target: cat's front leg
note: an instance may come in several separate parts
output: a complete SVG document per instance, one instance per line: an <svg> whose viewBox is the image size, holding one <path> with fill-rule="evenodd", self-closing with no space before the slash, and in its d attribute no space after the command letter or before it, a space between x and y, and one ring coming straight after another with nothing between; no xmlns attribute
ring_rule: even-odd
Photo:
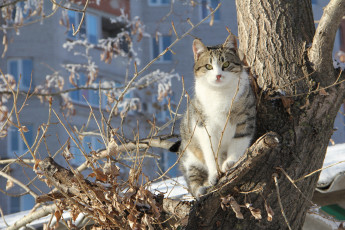
<svg viewBox="0 0 345 230"><path fill-rule="evenodd" d="M204 161L207 167L208 171L208 182L210 186L213 186L217 184L219 178L215 157L215 153L213 148L211 147L216 146L217 146L215 141L213 141L213 139L209 137L204 127L203 127L196 130L196 133L198 136L199 143L203 153Z"/></svg>
<svg viewBox="0 0 345 230"><path fill-rule="evenodd" d="M227 154L227 158L223 163L221 167L222 172L224 173L230 170L237 161L242 157L249 145L252 137L250 136L246 136L242 137L234 137L231 142L228 149Z"/></svg>

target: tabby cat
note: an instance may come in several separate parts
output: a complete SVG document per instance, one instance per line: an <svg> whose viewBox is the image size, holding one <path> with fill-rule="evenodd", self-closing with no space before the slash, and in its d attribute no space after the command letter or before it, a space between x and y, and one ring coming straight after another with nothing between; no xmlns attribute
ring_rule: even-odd
<svg viewBox="0 0 345 230"><path fill-rule="evenodd" d="M224 43L216 46L206 47L199 39L195 39L193 43L195 86L195 95L189 104L182 120L180 129L181 137L181 145L179 150L182 155L180 164L180 168L183 173L190 191L197 199L206 192L207 187L212 186L216 184L220 173L223 173L230 169L233 165L243 154L251 142L254 133L256 114L256 104L254 94L251 88L248 75L238 54L236 38L233 34L230 34ZM216 169L219 168L220 172ZM227 120L229 114L228 123Z"/></svg>

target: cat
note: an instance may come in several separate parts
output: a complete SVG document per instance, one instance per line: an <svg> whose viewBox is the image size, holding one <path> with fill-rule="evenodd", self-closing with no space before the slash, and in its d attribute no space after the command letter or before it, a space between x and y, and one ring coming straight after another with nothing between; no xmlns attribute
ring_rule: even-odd
<svg viewBox="0 0 345 230"><path fill-rule="evenodd" d="M201 195L205 194L208 187L215 185L218 181L220 173L224 173L230 169L237 160L242 156L252 140L255 128L256 112L256 102L255 97L250 85L248 74L238 54L237 43L234 35L230 34L224 43L220 45L207 47L198 39L193 40L194 65L195 87L195 96L187 106L187 109L183 116L180 127L181 141L179 151L181 155L180 168L185 178L189 189L193 196L199 199ZM218 147L222 134L224 128L224 132L220 146L218 151ZM231 110L228 122L225 128L230 108ZM215 160L218 159L218 168Z"/></svg>

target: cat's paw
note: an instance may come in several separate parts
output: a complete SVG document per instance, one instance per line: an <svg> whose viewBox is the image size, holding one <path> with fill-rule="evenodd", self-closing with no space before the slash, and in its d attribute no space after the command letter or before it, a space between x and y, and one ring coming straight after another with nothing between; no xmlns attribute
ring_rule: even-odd
<svg viewBox="0 0 345 230"><path fill-rule="evenodd" d="M230 170L235 163L235 161L229 160L229 159L225 161L222 165L221 169L223 173L225 173Z"/></svg>
<svg viewBox="0 0 345 230"><path fill-rule="evenodd" d="M218 174L216 173L217 174L209 175L208 180L209 185L212 186L216 185L217 184L219 177L218 179Z"/></svg>
<svg viewBox="0 0 345 230"><path fill-rule="evenodd" d="M198 188L195 194L195 198L198 200L200 200L200 197L205 194L206 194L207 190L207 187L206 186L202 186Z"/></svg>

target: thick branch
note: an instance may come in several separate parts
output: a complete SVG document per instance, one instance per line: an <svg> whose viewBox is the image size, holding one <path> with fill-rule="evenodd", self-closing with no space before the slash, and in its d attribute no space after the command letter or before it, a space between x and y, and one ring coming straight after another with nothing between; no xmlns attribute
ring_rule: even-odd
<svg viewBox="0 0 345 230"><path fill-rule="evenodd" d="M97 155L97 159L101 159L106 157L111 156L117 157L118 153L118 152L122 152L135 150L138 148L143 149L153 147L161 148L169 150L175 143L167 140L168 139L175 138L178 136L174 135L169 135L163 138L149 138L141 140L140 140L138 144L136 141L129 142L118 146L118 148L113 152L109 152L105 149L100 151L98 157ZM78 172L85 170L88 166L88 161L86 161L77 168Z"/></svg>
<svg viewBox="0 0 345 230"><path fill-rule="evenodd" d="M220 180L219 184L216 189L218 189L231 184L231 187L234 187L249 170L264 156L269 153L275 148L279 145L279 139L276 133L270 132L261 137L252 145L232 168L231 170L227 172L227 175Z"/></svg>
<svg viewBox="0 0 345 230"><path fill-rule="evenodd" d="M46 205L44 206L40 209L31 213L24 217L20 219L12 225L6 229L10 230L14 230L24 226L30 223L35 220L36 220L47 215L55 212L56 208L57 208L55 204L50 204L52 205Z"/></svg>
<svg viewBox="0 0 345 230"><path fill-rule="evenodd" d="M328 68L332 67L332 53L335 37L337 30L345 11L345 1L341 0L331 0L327 6L325 7L324 12L321 18L315 34L313 39L312 46L309 52L309 59L314 65L314 69L317 71L323 71L325 67Z"/></svg>
<svg viewBox="0 0 345 230"><path fill-rule="evenodd" d="M224 194L228 194L230 190L234 189L241 181L241 178L264 156L272 152L279 144L279 140L276 133L270 132L260 138L247 150L245 154L224 177L220 179L220 181L216 187L211 187L207 196L202 199L193 209L190 202L172 200L168 199L164 199L163 204L163 211L171 215L177 215L181 219L183 219L190 215L190 219L188 229L198 229L198 226L191 226L196 223L203 224L196 220L197 216L198 216L206 220L213 220L213 215L217 213L216 209L221 208L219 195ZM210 204L214 205L215 209L210 209ZM192 214L188 214L191 210ZM213 210L211 215L210 210Z"/></svg>
<svg viewBox="0 0 345 230"><path fill-rule="evenodd" d="M279 139L276 133L271 132L264 135L260 138L249 148L247 150L245 154L234 166L231 171L229 171L225 177L221 178L220 182L215 188L211 188L211 191L195 205L190 214L188 224L186 229L200 229L204 226L212 226L221 219L224 218L224 212L221 207L221 197L224 197L230 194L236 194L239 192L237 188L243 183L242 179L263 157L275 151L279 143ZM257 184L262 183L259 180Z"/></svg>

